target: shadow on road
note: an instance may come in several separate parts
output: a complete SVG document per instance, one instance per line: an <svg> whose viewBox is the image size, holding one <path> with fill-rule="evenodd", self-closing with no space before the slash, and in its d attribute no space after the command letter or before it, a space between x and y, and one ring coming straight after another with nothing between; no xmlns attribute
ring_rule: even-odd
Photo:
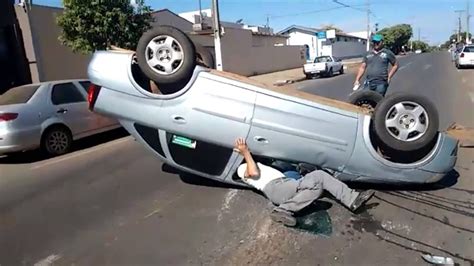
<svg viewBox="0 0 474 266"><path fill-rule="evenodd" d="M122 128L117 129L95 135L79 140L73 143L72 149L69 153L73 152L83 150L102 144L121 138L125 137L129 135L127 131ZM2 157L0 157L0 164L22 164L38 162L44 160L51 158L43 153L38 149L34 150L20 153L17 153Z"/></svg>
<svg viewBox="0 0 474 266"><path fill-rule="evenodd" d="M439 181L435 183L417 184L378 184L380 183L375 184L356 182L348 182L348 184L351 188L358 189L362 189L364 190L369 189L373 189L381 191L431 191L443 189L453 189L455 188L450 188L456 184L460 175L457 171L453 169L453 170L449 172Z"/></svg>

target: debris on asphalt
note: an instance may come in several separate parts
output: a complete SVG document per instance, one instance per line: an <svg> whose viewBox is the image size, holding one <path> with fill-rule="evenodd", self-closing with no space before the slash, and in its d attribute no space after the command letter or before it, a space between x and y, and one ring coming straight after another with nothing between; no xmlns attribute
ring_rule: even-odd
<svg viewBox="0 0 474 266"><path fill-rule="evenodd" d="M449 257L435 256L428 254L423 254L422 257L424 260L432 264L437 265L454 265L454 263L453 259Z"/></svg>
<svg viewBox="0 0 474 266"><path fill-rule="evenodd" d="M446 130L447 134L459 140L460 142L459 146L463 148L473 148L474 146L474 129L465 127L456 123L454 123Z"/></svg>

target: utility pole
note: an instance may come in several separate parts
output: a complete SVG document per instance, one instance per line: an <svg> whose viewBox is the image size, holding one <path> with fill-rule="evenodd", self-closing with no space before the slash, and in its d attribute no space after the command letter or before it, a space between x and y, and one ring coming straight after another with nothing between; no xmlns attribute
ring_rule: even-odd
<svg viewBox="0 0 474 266"><path fill-rule="evenodd" d="M421 38L420 40L420 34L421 30L422 29L418 28L418 40L420 43Z"/></svg>
<svg viewBox="0 0 474 266"><path fill-rule="evenodd" d="M367 48L366 46L367 53L370 49L370 18L370 0L366 0L367 8Z"/></svg>
<svg viewBox="0 0 474 266"><path fill-rule="evenodd" d="M470 0L466 0L467 4L466 9L466 44L470 44L471 42L471 38L469 37L470 33L469 25L470 21L470 15L469 4Z"/></svg>
<svg viewBox="0 0 474 266"><path fill-rule="evenodd" d="M459 13L458 22L458 27L457 42L460 42L462 38L461 35L461 29L462 31L461 22L461 18L462 12L466 11L464 10L456 10L453 12Z"/></svg>
<svg viewBox="0 0 474 266"><path fill-rule="evenodd" d="M212 0L212 9L213 19L214 39L215 51L216 69L220 71L224 70L223 69L222 60L221 39L221 29L219 15L218 0Z"/></svg>

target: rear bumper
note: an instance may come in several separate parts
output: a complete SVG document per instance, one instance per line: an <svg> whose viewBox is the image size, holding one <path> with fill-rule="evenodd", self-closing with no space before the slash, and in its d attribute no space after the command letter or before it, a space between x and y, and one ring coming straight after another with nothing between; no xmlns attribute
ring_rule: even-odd
<svg viewBox="0 0 474 266"><path fill-rule="evenodd" d="M474 59L459 58L458 60L458 64L464 66L474 66Z"/></svg>
<svg viewBox="0 0 474 266"><path fill-rule="evenodd" d="M27 130L22 131L11 131L0 133L0 154L4 154L8 153L17 152L33 149L39 147L40 143L40 134L33 131Z"/></svg>

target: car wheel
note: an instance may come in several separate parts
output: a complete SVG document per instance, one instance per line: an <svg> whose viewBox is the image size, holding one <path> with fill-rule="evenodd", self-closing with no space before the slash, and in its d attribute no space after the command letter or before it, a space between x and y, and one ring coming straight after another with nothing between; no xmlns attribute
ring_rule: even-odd
<svg viewBox="0 0 474 266"><path fill-rule="evenodd" d="M72 144L72 135L69 129L63 126L54 126L54 127L47 129L43 134L41 142L41 149L47 154L51 156L56 156L64 154L70 151Z"/></svg>
<svg viewBox="0 0 474 266"><path fill-rule="evenodd" d="M203 63L206 67L214 69L215 67L214 59L212 55L206 48L201 45L197 44L195 44L196 53L197 55L197 59Z"/></svg>
<svg viewBox="0 0 474 266"><path fill-rule="evenodd" d="M393 94L380 101L375 110L374 120L375 131L379 139L388 147L397 151L413 151L422 149L431 143L437 137L439 122L439 117L436 109L433 103L426 98L418 95L397 94Z"/></svg>
<svg viewBox="0 0 474 266"><path fill-rule="evenodd" d="M185 33L178 29L170 26L158 26L144 33L139 40L136 51L138 64L145 75L150 79L159 84L166 84L181 83L188 80L191 77L196 65L196 49L193 43Z"/></svg>
<svg viewBox="0 0 474 266"><path fill-rule="evenodd" d="M328 72L328 77L333 77L333 70L331 67Z"/></svg>
<svg viewBox="0 0 474 266"><path fill-rule="evenodd" d="M344 66L341 66L339 73L342 75L343 73L344 75Z"/></svg>
<svg viewBox="0 0 474 266"><path fill-rule="evenodd" d="M349 96L349 102L352 104L366 108L370 111L374 111L377 105L380 101L382 101L383 97L382 95L374 91L368 90L357 90Z"/></svg>

